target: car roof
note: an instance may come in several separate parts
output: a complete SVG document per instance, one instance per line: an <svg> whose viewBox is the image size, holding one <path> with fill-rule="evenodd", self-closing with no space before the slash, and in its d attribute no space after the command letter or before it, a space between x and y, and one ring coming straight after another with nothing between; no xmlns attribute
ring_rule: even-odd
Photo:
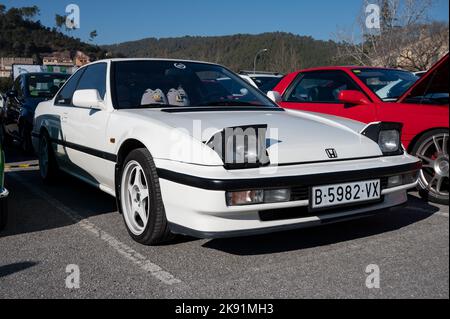
<svg viewBox="0 0 450 319"><path fill-rule="evenodd" d="M218 65L219 64L204 61L200 61L181 59L176 59L156 58L111 58L109 59L105 59L96 61L90 64L92 64L104 62L113 62L134 61L163 61L168 62L166 61L173 62L178 62L193 63L197 63L214 65Z"/></svg>
<svg viewBox="0 0 450 319"><path fill-rule="evenodd" d="M302 72L321 71L328 70L332 70L351 71L357 69L359 70L364 69L370 69L389 70L393 70L409 72L404 70L399 69L382 67L359 66L325 66L323 67L317 67L305 69L297 71L298 73Z"/></svg>

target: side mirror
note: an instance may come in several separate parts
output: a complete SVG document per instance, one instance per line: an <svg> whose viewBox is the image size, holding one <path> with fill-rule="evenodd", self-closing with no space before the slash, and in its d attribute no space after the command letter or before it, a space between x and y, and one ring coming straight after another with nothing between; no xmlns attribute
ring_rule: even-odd
<svg viewBox="0 0 450 319"><path fill-rule="evenodd" d="M339 101L345 104L354 105L366 105L371 103L369 100L362 92L354 90L344 90L339 93L338 97Z"/></svg>
<svg viewBox="0 0 450 319"><path fill-rule="evenodd" d="M104 107L103 101L97 89L88 89L86 90L79 90L75 91L73 97L72 101L73 105L77 107L88 108L96 110L102 110Z"/></svg>
<svg viewBox="0 0 450 319"><path fill-rule="evenodd" d="M7 92L6 95L9 98L14 98L18 97L18 92L15 90L11 90Z"/></svg>
<svg viewBox="0 0 450 319"><path fill-rule="evenodd" d="M280 94L281 93L279 93L275 91L270 91L267 93L267 97L273 101L274 102L278 104L282 102L282 98Z"/></svg>

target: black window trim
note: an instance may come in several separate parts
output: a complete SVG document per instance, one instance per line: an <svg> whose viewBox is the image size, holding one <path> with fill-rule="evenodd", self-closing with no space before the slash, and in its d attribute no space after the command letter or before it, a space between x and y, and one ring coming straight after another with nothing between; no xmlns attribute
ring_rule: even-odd
<svg viewBox="0 0 450 319"><path fill-rule="evenodd" d="M74 92L77 91L80 82L84 74L84 73L89 67L100 64L105 64L106 66L105 79L105 85L106 91L105 95L107 92L107 88L108 88L107 84L108 78L107 80L108 70L108 63L104 62L100 62L98 63L90 64L86 66L81 68L74 73L71 78L68 79L64 85L60 90L55 97L55 101L54 106L64 107L81 108L83 109L83 107L78 107L74 105L73 104L73 96L72 94L71 104L69 105L59 104L58 105L56 97L57 98L59 94L69 82L74 75L79 72L82 72L76 84L76 88L75 88Z"/></svg>
<svg viewBox="0 0 450 319"><path fill-rule="evenodd" d="M367 97L370 102L373 103L372 99L361 87L356 81L343 70L316 70L314 71L300 72L288 87L284 94L282 98L282 102L286 103L309 104L327 104L334 105L338 104L340 105L345 103L335 102L331 102L309 101L288 101L287 99L291 94L292 92L297 86L306 74L323 73L329 73L333 72L342 73L350 82L354 84L357 89Z"/></svg>

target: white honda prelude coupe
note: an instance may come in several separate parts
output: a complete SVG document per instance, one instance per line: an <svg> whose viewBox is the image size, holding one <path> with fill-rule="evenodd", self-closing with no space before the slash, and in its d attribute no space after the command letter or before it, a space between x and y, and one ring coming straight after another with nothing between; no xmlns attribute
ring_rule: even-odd
<svg viewBox="0 0 450 319"><path fill-rule="evenodd" d="M41 103L36 110L33 133L33 144L39 158L40 174L46 182L55 181L60 170L72 175L115 197L131 237L139 243L151 245L167 241L176 233L203 238L214 238L250 235L324 224L370 215L407 203L407 190L415 187L421 162L405 152L400 142L402 126L397 123L374 123L367 125L342 118L282 109L260 91L226 68L215 64L188 61L153 59L112 59L93 63L79 69L60 90L52 100Z"/></svg>

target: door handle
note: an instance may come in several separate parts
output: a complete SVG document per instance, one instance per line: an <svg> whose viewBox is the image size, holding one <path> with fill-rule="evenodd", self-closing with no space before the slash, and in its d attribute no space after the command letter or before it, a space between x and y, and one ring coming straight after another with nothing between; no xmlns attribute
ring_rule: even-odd
<svg viewBox="0 0 450 319"><path fill-rule="evenodd" d="M67 122L68 118L68 113L63 113L61 119L62 122Z"/></svg>

